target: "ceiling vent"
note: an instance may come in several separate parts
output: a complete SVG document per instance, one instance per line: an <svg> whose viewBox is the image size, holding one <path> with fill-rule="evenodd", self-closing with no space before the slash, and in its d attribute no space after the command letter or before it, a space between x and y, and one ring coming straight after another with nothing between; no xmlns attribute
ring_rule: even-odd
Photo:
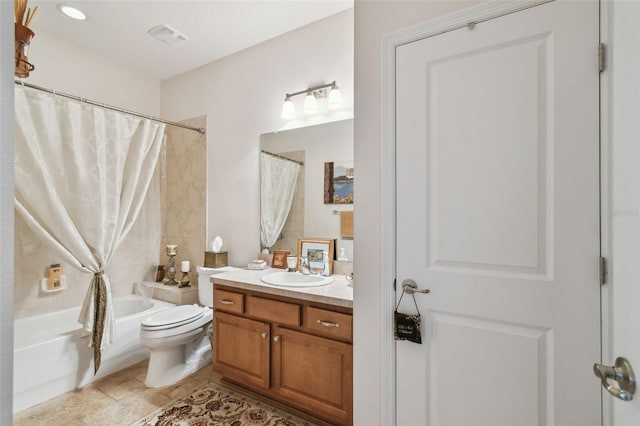
<svg viewBox="0 0 640 426"><path fill-rule="evenodd" d="M161 24L149 30L148 33L155 38L167 44L172 46L184 41L188 40L188 37L183 34L179 31L165 24Z"/></svg>

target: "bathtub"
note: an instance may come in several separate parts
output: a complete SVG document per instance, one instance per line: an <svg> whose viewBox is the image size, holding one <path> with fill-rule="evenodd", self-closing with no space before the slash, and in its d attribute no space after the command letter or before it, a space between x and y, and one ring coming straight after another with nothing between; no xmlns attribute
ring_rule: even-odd
<svg viewBox="0 0 640 426"><path fill-rule="evenodd" d="M77 321L80 311L80 307L19 319L14 322L14 413L18 412L44 401L87 384L94 380L113 373L148 358L149 350L140 344L140 322L151 314L176 305L155 299L147 299L133 295L114 299L114 314L116 318L116 341L107 347L102 353L101 366L97 375L93 376L93 349L88 347L89 334L83 331Z"/></svg>

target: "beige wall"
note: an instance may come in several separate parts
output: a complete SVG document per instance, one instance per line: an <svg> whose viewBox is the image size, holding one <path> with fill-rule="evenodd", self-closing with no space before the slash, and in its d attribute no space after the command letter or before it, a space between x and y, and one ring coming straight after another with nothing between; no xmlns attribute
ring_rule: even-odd
<svg viewBox="0 0 640 426"><path fill-rule="evenodd" d="M202 115L207 115L207 241L218 235L223 237L231 265L242 265L257 257L260 248L259 227L259 151L261 134L281 129L290 123L279 117L285 93L299 91L316 84L338 81L345 103L343 112L351 113L353 98L353 10L347 10L235 54L163 82L162 87L162 115L172 121ZM298 126L320 121L315 119L294 124Z"/></svg>
<svg viewBox="0 0 640 426"><path fill-rule="evenodd" d="M382 409L390 403L385 398L394 398L394 389L383 389L385 375L392 366L383 364L382 355L390 349L382 343L381 332L388 326L382 322L381 309L383 309L381 295L383 291L392 291L391 283L381 283L381 263L391 261L380 257L382 245L391 243L382 240L381 227L381 153L382 149L381 132L381 70L382 36L387 33L461 9L474 3L457 1L381 1L355 0L355 100L355 168L357 172L357 203L355 227L355 250L359 259L355 264L354 307L354 398L355 424L365 425L384 424L390 419L382 417ZM410 368L410 366L398 366L398 368Z"/></svg>
<svg viewBox="0 0 640 426"><path fill-rule="evenodd" d="M29 48L29 59L36 67L26 81L43 87L97 101L157 117L160 112L160 79L130 68L86 50L59 40L51 35L38 31Z"/></svg>

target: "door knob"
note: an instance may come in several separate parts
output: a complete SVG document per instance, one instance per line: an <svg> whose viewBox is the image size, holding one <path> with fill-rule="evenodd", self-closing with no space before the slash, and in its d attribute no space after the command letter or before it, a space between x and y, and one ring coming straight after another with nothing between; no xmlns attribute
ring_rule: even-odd
<svg viewBox="0 0 640 426"><path fill-rule="evenodd" d="M417 285L413 280L409 279L405 279L402 283L402 290L408 294L419 293L423 293L425 294L430 293L430 289L426 289L418 290Z"/></svg>
<svg viewBox="0 0 640 426"><path fill-rule="evenodd" d="M627 359L623 357L618 357L613 367L603 365L598 363L594 364L594 374L601 379L602 386L612 395L624 401L631 401L636 388L636 379L631 365ZM609 379L618 383L618 388L609 382Z"/></svg>

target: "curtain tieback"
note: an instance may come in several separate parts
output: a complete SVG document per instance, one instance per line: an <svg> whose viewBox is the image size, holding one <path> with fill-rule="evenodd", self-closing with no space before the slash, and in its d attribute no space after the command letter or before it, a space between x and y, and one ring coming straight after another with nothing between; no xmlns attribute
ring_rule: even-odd
<svg viewBox="0 0 640 426"><path fill-rule="evenodd" d="M106 285L104 279L104 271L100 270L99 272L94 273L94 321L92 333L92 344L94 352L94 375L98 371L101 361L101 348L104 329L104 325L106 313Z"/></svg>

